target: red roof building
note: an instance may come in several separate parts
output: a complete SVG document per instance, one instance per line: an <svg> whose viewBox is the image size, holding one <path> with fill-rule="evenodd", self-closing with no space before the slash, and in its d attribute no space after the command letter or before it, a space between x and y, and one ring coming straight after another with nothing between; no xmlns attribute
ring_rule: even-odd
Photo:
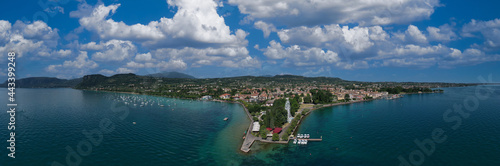
<svg viewBox="0 0 500 166"><path fill-rule="evenodd" d="M223 99L228 99L232 96L231 95L226 93L219 96L219 97Z"/></svg>
<svg viewBox="0 0 500 166"><path fill-rule="evenodd" d="M278 134L281 132L282 128L274 128L273 133Z"/></svg>

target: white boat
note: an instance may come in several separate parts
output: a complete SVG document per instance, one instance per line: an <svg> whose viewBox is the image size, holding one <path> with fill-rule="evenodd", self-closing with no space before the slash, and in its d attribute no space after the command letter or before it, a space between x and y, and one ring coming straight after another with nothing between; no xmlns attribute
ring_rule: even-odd
<svg viewBox="0 0 500 166"><path fill-rule="evenodd" d="M293 144L296 144L297 143L297 139L294 139Z"/></svg>

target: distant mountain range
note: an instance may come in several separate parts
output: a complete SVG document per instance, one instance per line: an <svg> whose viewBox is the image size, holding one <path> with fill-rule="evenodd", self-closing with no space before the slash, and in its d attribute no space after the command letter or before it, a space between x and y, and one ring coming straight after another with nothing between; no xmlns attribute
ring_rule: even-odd
<svg viewBox="0 0 500 166"><path fill-rule="evenodd" d="M20 79L15 81L16 88L67 88L74 87L82 81L82 78L72 79L61 79L53 77L28 77L30 78L26 78ZM0 85L0 86L6 88L7 86L7 81Z"/></svg>
<svg viewBox="0 0 500 166"><path fill-rule="evenodd" d="M164 73L160 73L145 75L148 76L154 77L167 78L181 78L196 79L195 77L187 74L176 72L162 72Z"/></svg>
<svg viewBox="0 0 500 166"><path fill-rule="evenodd" d="M85 76L81 78L71 79L61 79L53 77L32 77L24 78L16 80L16 88L75 88L78 84L82 83L82 81ZM183 73L175 72L162 72L164 73L159 73L147 75L143 77L150 77L171 78L177 78L196 79L195 77ZM99 74L89 75L92 76L92 80L88 80L84 83L88 84L90 82L98 83L107 79L105 78L120 78L124 76L130 75L137 76L134 74L119 74L109 77ZM0 84L0 87L7 88L7 80L2 84Z"/></svg>
<svg viewBox="0 0 500 166"><path fill-rule="evenodd" d="M126 74L117 74L109 77L99 74L87 75L81 78L71 79L62 79L51 77L33 77L20 79L16 80L16 88L72 88L83 89L91 87L120 86L133 86L133 84L141 84L141 82L145 82L152 83L160 80L171 83L176 83L180 84L197 82L200 83L204 83L203 80L209 80L230 81L239 80L243 81L249 79L258 82L291 82L289 81L298 82L326 82L336 84L340 83L344 84L363 83L358 81L348 81L333 77L308 77L297 75L277 75L273 76L269 75L257 76L245 76L221 78L199 79L187 74L176 72L165 72L161 73L151 74L141 76L132 73ZM442 86L458 85L459 84L447 83L442 83ZM7 80L0 87L7 88ZM385 84L391 82L379 82ZM466 86L470 84L462 84Z"/></svg>

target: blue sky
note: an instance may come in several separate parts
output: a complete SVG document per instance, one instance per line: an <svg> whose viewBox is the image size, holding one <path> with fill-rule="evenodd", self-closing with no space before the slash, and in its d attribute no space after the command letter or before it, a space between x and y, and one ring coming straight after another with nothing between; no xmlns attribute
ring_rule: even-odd
<svg viewBox="0 0 500 166"><path fill-rule="evenodd" d="M500 79L500 16L496 9L500 2L485 0L472 1L456 0L423 0L419 1L403 0L386 0L368 1L364 0L314 1L290 0L286 1L206 0L86 1L54 0L8 1L0 4L0 63L7 64L7 52L12 50L18 53L17 78L44 76L64 78L74 78L97 73L107 75L126 73L148 74L166 71L180 71L200 78L251 75L266 75L287 74L338 77L349 80L370 81L406 81L479 82L477 77L492 74L493 81ZM6 78L6 67L0 67L0 78Z"/></svg>

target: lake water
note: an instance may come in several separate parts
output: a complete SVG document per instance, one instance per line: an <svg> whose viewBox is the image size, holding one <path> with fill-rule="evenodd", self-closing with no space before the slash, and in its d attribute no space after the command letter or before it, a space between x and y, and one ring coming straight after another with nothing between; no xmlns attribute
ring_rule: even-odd
<svg viewBox="0 0 500 166"><path fill-rule="evenodd" d="M490 96L476 95L476 87L445 88L445 94L416 94L393 100L381 100L319 109L307 116L299 129L299 133L308 133L314 138L323 137L323 142L310 142L307 146L292 145L273 145L256 143L249 154L239 152L243 134L250 122L239 104L186 100L140 95L85 91L70 89L17 89L16 98L18 103L16 117L16 159L8 158L7 141L2 141L0 165L50 165L56 162L68 166L66 159L69 155L70 162L85 165L255 165L400 165L399 155L410 164L435 165L500 165L500 86L487 86L492 90ZM447 138L440 143L434 142L434 146L426 144L424 148L431 149L431 154L425 154L414 141L433 140L432 134L435 129L445 132L440 136ZM7 125L10 116L5 112L0 114L0 139L5 140L9 139ZM7 111L7 89L0 89L0 93L4 93L0 99L0 106ZM454 105L462 105L463 115L455 112L443 115L448 109L454 110ZM465 109L464 98L468 101ZM456 123L460 118L461 124ZM226 116L229 120L223 121Z"/></svg>

